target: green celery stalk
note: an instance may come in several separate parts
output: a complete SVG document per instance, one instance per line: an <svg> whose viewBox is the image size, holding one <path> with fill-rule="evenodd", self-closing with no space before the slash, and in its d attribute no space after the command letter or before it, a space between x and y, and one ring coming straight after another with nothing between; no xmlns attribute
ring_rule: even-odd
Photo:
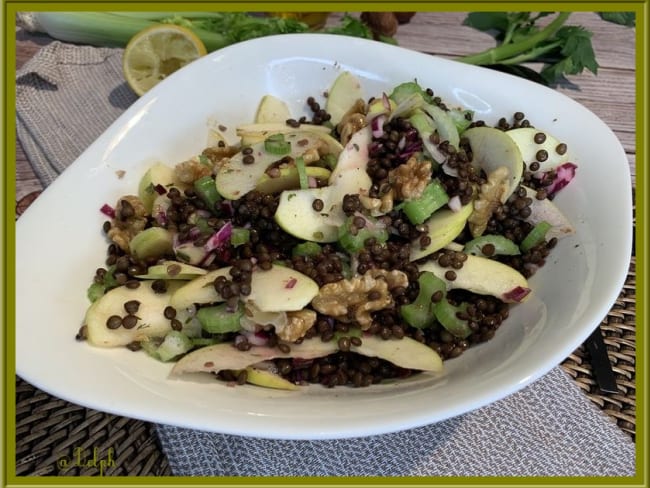
<svg viewBox="0 0 650 488"><path fill-rule="evenodd" d="M208 207L209 210L213 211L217 209L217 205L221 202L222 198L217 191L214 178L208 175L194 181L193 186L195 191Z"/></svg>
<svg viewBox="0 0 650 488"><path fill-rule="evenodd" d="M230 242L235 247L248 243L250 240L250 231L249 229L234 227L232 231Z"/></svg>
<svg viewBox="0 0 650 488"><path fill-rule="evenodd" d="M164 20L159 16L153 16L151 21L146 14L140 16L101 12L22 12L18 17L19 22L28 30L32 32L43 32L58 40L75 43L107 47L125 47L133 36L139 32ZM219 33L197 28L190 25L186 26L199 37L209 52L226 46L230 43L225 36ZM172 17L176 14L170 11L167 17Z"/></svg>
<svg viewBox="0 0 650 488"><path fill-rule="evenodd" d="M521 251L526 252L543 241L548 231L552 226L547 221L541 221L533 228L523 240L520 245Z"/></svg>
<svg viewBox="0 0 650 488"><path fill-rule="evenodd" d="M444 205L449 201L449 197L440 182L436 179L429 183L420 197L416 199L405 202L402 209L406 216L413 224L417 225L421 224L433 214L438 209Z"/></svg>
<svg viewBox="0 0 650 488"><path fill-rule="evenodd" d="M435 320L435 305L431 299L433 295L439 291L444 294L446 291L446 287L445 283L431 272L423 272L418 279L418 283L420 288L416 300L409 304L400 307L400 314L405 321L410 325L417 328L427 328L434 324Z"/></svg>
<svg viewBox="0 0 650 488"><path fill-rule="evenodd" d="M445 329L454 336L461 338L466 338L473 333L472 332L467 320L463 320L457 317L457 313L466 311L467 307L467 303L463 303L458 306L454 306L445 298L444 298L436 304L434 310L436 318Z"/></svg>
<svg viewBox="0 0 650 488"><path fill-rule="evenodd" d="M475 255L485 257L489 257L493 255L516 255L520 254L520 249L514 242L501 235L486 234L478 237L466 243L464 247L464 252ZM486 255L483 251L484 246L492 244L494 251L490 255Z"/></svg>
<svg viewBox="0 0 650 488"><path fill-rule="evenodd" d="M215 306L203 307L198 310L196 315L204 330L209 333L219 333L236 332L240 330L240 320L243 316L243 307L240 305L235 311L231 311L226 303L223 303Z"/></svg>
<svg viewBox="0 0 650 488"><path fill-rule="evenodd" d="M556 18L543 29L519 42L505 43L497 47L489 49L479 53L462 57L459 60L466 63L476 65L495 64L521 54L533 48L541 42L551 37L566 21L570 15L570 12L561 12Z"/></svg>

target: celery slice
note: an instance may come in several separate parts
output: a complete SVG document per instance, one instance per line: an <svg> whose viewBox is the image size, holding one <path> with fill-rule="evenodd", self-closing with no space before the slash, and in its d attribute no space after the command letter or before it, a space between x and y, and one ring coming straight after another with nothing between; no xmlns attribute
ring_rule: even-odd
<svg viewBox="0 0 650 488"><path fill-rule="evenodd" d="M449 201L449 197L443 187L439 180L436 179L427 185L422 194L419 198L405 202L402 208L403 211L411 223L417 225L421 224L433 214L438 209L444 205Z"/></svg>
<svg viewBox="0 0 650 488"><path fill-rule="evenodd" d="M370 238L375 238L379 243L383 243L387 241L389 236L388 231L384 228L377 227L376 220L368 216L364 216L367 222L366 226L356 230L356 234L350 233L355 216L348 216L343 225L338 228L338 242L341 247L349 253L356 253L363 249L366 240Z"/></svg>
<svg viewBox="0 0 650 488"><path fill-rule="evenodd" d="M230 240L231 244L235 247L248 243L250 240L250 230L243 228L237 227L233 228Z"/></svg>
<svg viewBox="0 0 650 488"><path fill-rule="evenodd" d="M420 287L418 295L415 301L409 304L400 307L400 314L405 321L410 325L417 328L426 328L431 326L435 321L435 305L430 299L438 290L444 294L446 290L446 284L432 273L424 271L419 277L418 282Z"/></svg>
<svg viewBox="0 0 650 488"><path fill-rule="evenodd" d="M467 338L472 332L467 320L463 320L457 317L457 312L465 312L467 308L467 303L462 303L461 305L457 306L452 305L446 298L444 298L435 305L435 317L446 330L453 335L460 338Z"/></svg>
<svg viewBox="0 0 650 488"><path fill-rule="evenodd" d="M298 244L292 249L292 256L315 256L319 254L322 249L320 245L314 242L310 241L306 241L306 242Z"/></svg>
<svg viewBox="0 0 650 488"><path fill-rule="evenodd" d="M520 247L523 252L527 252L535 246L539 244L544 241L546 234L552 227L547 221L542 221L535 225L535 226L521 242Z"/></svg>
<svg viewBox="0 0 650 488"><path fill-rule="evenodd" d="M196 316L205 331L211 333L219 333L236 332L240 330L240 320L243 315L243 308L240 304L236 310L231 311L227 303L223 303L218 305L214 306L200 308L197 312Z"/></svg>
<svg viewBox="0 0 650 488"><path fill-rule="evenodd" d="M214 178L210 176L205 176L194 181L193 186L196 193L205 203L212 212L216 209L216 206L222 199L217 190L216 187Z"/></svg>
<svg viewBox="0 0 650 488"><path fill-rule="evenodd" d="M489 257L495 255L516 255L520 254L520 250L517 244L503 236L494 234L485 234L474 239L466 243L464 247L464 252L474 255L484 257ZM484 249L486 245L490 245L494 248L492 253L485 254Z"/></svg>
<svg viewBox="0 0 650 488"><path fill-rule="evenodd" d="M267 152L274 155L282 156L287 154L291 152L291 146L290 142L286 141L282 133L270 135L264 142L264 147Z"/></svg>

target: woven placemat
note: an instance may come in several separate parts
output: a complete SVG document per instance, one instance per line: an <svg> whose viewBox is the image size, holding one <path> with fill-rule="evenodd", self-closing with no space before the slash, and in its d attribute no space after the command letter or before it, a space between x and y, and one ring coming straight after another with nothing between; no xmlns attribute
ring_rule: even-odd
<svg viewBox="0 0 650 488"><path fill-rule="evenodd" d="M17 377L16 386L16 476L98 476L172 476L168 462L161 448L152 424L88 409L51 396ZM612 308L600 325L618 383L618 394L601 393L596 383L586 347L582 344L561 365L573 378L589 398L614 420L620 428L634 439L636 431L635 351L636 260L633 256L625 284ZM17 204L17 215L22 211L38 194L30 194Z"/></svg>

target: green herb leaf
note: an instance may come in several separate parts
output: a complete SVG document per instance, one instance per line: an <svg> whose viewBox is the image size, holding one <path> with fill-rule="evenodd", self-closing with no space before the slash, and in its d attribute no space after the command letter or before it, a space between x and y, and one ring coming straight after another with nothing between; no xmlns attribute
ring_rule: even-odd
<svg viewBox="0 0 650 488"><path fill-rule="evenodd" d="M598 14L603 20L617 24L629 27L635 27L635 12L598 12Z"/></svg>
<svg viewBox="0 0 650 488"><path fill-rule="evenodd" d="M360 20L346 13L342 18L339 26L326 28L321 31L324 33L344 35L369 39L373 39L372 31L369 26Z"/></svg>
<svg viewBox="0 0 650 488"><path fill-rule="evenodd" d="M576 26L567 26L562 28L557 32L556 36L561 42L562 47L560 51L562 58L557 62L548 65L543 68L540 74L549 84L555 83L565 75L580 74L585 68L597 75L598 66L591 42L592 33L582 27Z"/></svg>

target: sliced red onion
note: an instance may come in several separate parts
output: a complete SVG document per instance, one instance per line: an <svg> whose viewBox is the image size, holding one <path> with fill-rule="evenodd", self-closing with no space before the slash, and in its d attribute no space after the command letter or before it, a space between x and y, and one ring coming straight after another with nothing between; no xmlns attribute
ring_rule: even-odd
<svg viewBox="0 0 650 488"><path fill-rule="evenodd" d="M311 176L309 176L308 179L308 187L311 188L316 188L318 185L317 179L315 177Z"/></svg>
<svg viewBox="0 0 650 488"><path fill-rule="evenodd" d="M295 278L290 278L286 283L284 287L286 289L292 289L297 283L297 279Z"/></svg>
<svg viewBox="0 0 650 488"><path fill-rule="evenodd" d="M230 242L233 227L231 222L229 221L217 231L213 234L210 237L204 246L205 251L210 252L214 250L227 247Z"/></svg>
<svg viewBox="0 0 650 488"><path fill-rule="evenodd" d="M158 184L154 186L154 190L160 195L163 195L167 193L167 189L162 185L160 184Z"/></svg>
<svg viewBox="0 0 650 488"><path fill-rule="evenodd" d="M371 120L371 124L372 136L374 138L381 138L384 134L384 129L383 127L386 120L386 115L380 115Z"/></svg>
<svg viewBox="0 0 650 488"><path fill-rule="evenodd" d="M531 291L531 289L524 287L518 286L503 295L503 298L508 301L521 302Z"/></svg>
<svg viewBox="0 0 650 488"><path fill-rule="evenodd" d="M215 260L217 257L218 256L214 253L209 253L206 257L200 264L204 267L211 265Z"/></svg>
<svg viewBox="0 0 650 488"><path fill-rule="evenodd" d="M375 157L379 156L382 152L384 147L382 143L378 141L373 141L369 146L368 148L370 157Z"/></svg>
<svg viewBox="0 0 650 488"><path fill-rule="evenodd" d="M198 239L201 235L201 229L198 227L194 226L188 231L188 235L190 239L190 240L194 240Z"/></svg>
<svg viewBox="0 0 650 488"><path fill-rule="evenodd" d="M399 155L399 159L402 161L406 161L412 157L413 155L421 150L421 146L417 146L408 148Z"/></svg>
<svg viewBox="0 0 650 488"><path fill-rule="evenodd" d="M108 204L104 204L100 209L101 212L105 215L111 218L115 218L115 209L109 205Z"/></svg>
<svg viewBox="0 0 650 488"><path fill-rule="evenodd" d="M575 177L577 166L573 163L568 162L559 166L555 169L556 175L555 179L552 182L546 189L548 195L550 196L555 194L568 185L571 180Z"/></svg>
<svg viewBox="0 0 650 488"><path fill-rule="evenodd" d="M249 343L254 346L265 346L268 344L269 336L267 332L263 331L256 332L244 331L243 333Z"/></svg>
<svg viewBox="0 0 650 488"><path fill-rule="evenodd" d="M448 206L453 212L456 212L460 211L462 207L462 203L459 196L457 195L456 195L449 199Z"/></svg>

